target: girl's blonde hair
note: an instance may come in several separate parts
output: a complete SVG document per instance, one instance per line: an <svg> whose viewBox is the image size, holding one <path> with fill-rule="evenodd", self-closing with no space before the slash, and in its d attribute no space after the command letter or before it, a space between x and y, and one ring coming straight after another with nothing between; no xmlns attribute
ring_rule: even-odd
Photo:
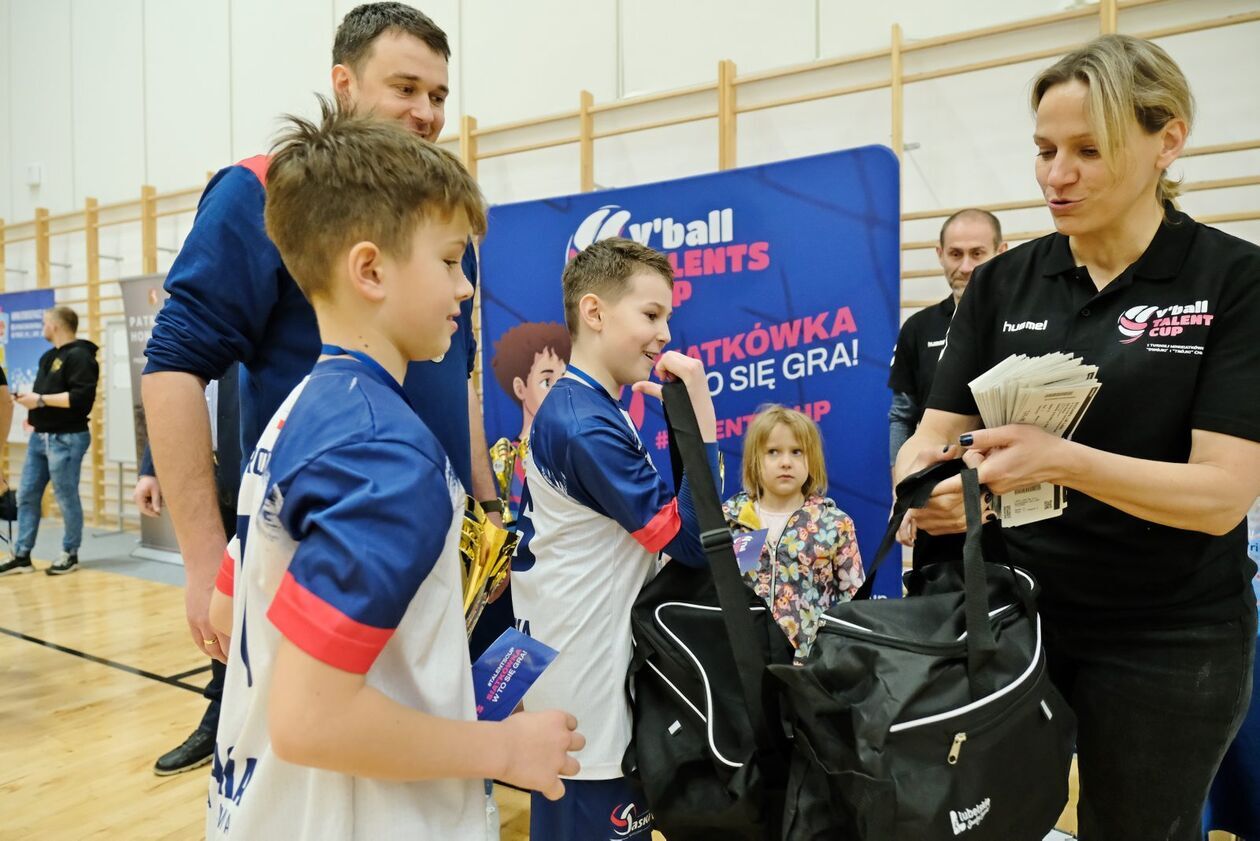
<svg viewBox="0 0 1260 841"><path fill-rule="evenodd" d="M1139 127L1149 135L1157 132L1173 119L1184 119L1188 130L1193 121L1194 101L1184 74L1174 60L1160 47L1148 41L1125 35L1105 35L1064 56L1037 76L1032 87L1031 102L1034 113L1047 91L1060 84L1076 80L1087 85L1090 123L1109 164L1114 171L1125 154L1124 139L1129 119L1135 118ZM1165 172L1158 183L1156 197L1161 204L1180 195L1180 182L1170 180Z"/></svg>
<svg viewBox="0 0 1260 841"><path fill-rule="evenodd" d="M764 486L761 470L761 455L765 449L768 438L776 425L783 424L792 432L805 457L808 475L801 491L807 499L812 494L824 494L828 485L820 433L814 421L804 414L777 404L769 404L761 408L747 429L744 441L742 467L742 478L745 491L754 499L758 499Z"/></svg>

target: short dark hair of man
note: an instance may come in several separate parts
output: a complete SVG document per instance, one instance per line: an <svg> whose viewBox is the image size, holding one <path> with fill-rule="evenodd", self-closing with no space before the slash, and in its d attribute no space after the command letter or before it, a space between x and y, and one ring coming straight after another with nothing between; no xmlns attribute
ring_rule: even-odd
<svg viewBox="0 0 1260 841"><path fill-rule="evenodd" d="M956 212L947 218L941 228L939 238L940 247L944 247L945 234L952 223L961 219L979 219L987 222L992 227L994 236L994 248L997 249L1001 245L1003 238L1000 221L992 212L978 208L966 208Z"/></svg>
<svg viewBox="0 0 1260 841"><path fill-rule="evenodd" d="M389 32L411 35L423 42L438 55L449 61L450 51L446 33L427 16L410 5L399 2L381 2L358 5L344 17L335 34L332 57L334 65L343 65L357 71L370 54L375 40L383 34Z"/></svg>
<svg viewBox="0 0 1260 841"><path fill-rule="evenodd" d="M75 310L67 306L56 306L47 310L55 319L72 333L77 333L79 318Z"/></svg>

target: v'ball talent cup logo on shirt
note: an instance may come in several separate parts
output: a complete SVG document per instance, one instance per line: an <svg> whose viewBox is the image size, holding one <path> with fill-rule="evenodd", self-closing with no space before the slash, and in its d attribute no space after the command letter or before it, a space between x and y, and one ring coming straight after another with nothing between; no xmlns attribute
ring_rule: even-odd
<svg viewBox="0 0 1260 841"><path fill-rule="evenodd" d="M1182 335L1187 327L1210 326L1214 317L1208 310L1209 304L1208 300L1199 300L1192 304L1163 307L1144 305L1128 308L1119 316L1117 326L1122 336L1121 343L1128 344L1136 342L1144 336L1167 338Z"/></svg>

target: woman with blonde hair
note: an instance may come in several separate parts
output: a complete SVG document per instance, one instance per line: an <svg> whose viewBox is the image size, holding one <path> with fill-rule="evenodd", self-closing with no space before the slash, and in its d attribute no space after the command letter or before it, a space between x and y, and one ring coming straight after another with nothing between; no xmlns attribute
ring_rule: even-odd
<svg viewBox="0 0 1260 841"><path fill-rule="evenodd" d="M925 417L897 458L896 476L962 452L991 491L999 494L1046 481L1064 487L1069 504L1058 517L1001 531L1014 562L1034 573L1043 589L1039 602L1050 675L1078 715L1081 839L1201 839L1201 813L1212 778L1248 707L1256 637L1256 605L1249 581L1255 570L1245 552L1245 515L1260 488L1260 248L1195 221L1172 204L1178 190L1167 171L1182 152L1194 116L1190 89L1178 65L1157 45L1117 34L1097 39L1042 71L1032 86L1036 178L1058 231L999 255L976 270L951 325ZM984 430L967 382L1012 354L1040 355L1066 349L1097 367L1101 388L1070 441L1024 424ZM958 531L963 520L958 479L940 484L930 504L912 513L916 526L931 533Z"/></svg>

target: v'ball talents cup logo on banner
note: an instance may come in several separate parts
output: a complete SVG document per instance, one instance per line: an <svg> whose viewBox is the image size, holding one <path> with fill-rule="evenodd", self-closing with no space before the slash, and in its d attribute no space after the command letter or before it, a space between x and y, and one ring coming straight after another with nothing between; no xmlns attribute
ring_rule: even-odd
<svg viewBox="0 0 1260 841"><path fill-rule="evenodd" d="M863 148L647 185L493 207L481 255L482 345L486 372L510 366L527 385L535 369L559 369L547 350L563 362L568 348L536 350L517 340L501 343L534 358L509 360L495 356L505 334L525 324L563 323L560 277L566 261L595 241L621 235L663 252L674 268L675 282L670 346L704 361L718 417L719 444L728 462L726 495L738 491L742 436L761 405L773 402L800 409L818 422L824 438L832 498L855 520L862 549L870 557L885 525L890 496L887 456L887 368L898 326L900 290L899 193L897 160L884 146ZM487 379L484 391L488 439L520 437L533 404L503 387L517 378ZM668 473L667 438L659 403L626 393L623 401L658 468ZM881 594L900 595L896 570L876 588Z"/></svg>
<svg viewBox="0 0 1260 841"><path fill-rule="evenodd" d="M633 223L630 210L607 204L585 218L570 239L565 252L568 260L594 242L614 237L625 237L665 253L675 272L674 307L691 298L692 284L688 277L764 270L770 266L769 242L736 242L734 232L734 208L711 209L705 218L686 221L664 216Z"/></svg>

